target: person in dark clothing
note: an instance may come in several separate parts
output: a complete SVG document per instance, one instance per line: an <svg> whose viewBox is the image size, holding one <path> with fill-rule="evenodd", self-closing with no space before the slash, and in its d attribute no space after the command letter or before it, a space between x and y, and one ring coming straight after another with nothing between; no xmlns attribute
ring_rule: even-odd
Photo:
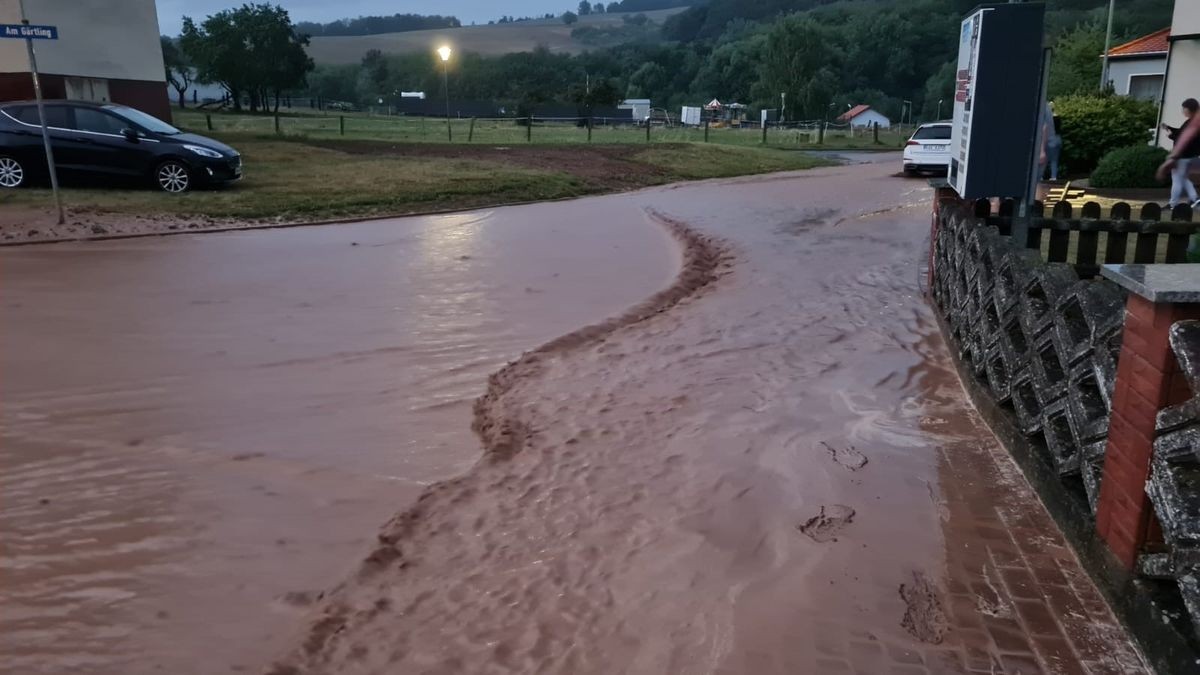
<svg viewBox="0 0 1200 675"><path fill-rule="evenodd" d="M1174 148L1169 156L1172 185L1168 207L1172 208L1182 203L1185 192L1189 204L1196 208L1200 208L1200 198L1189 177L1190 166L1200 154L1200 137L1195 134L1184 134L1191 124L1197 124L1195 116L1200 107L1200 103L1192 97L1182 102L1182 113L1185 119L1184 123L1178 128L1163 124L1163 128L1168 132L1168 136L1174 143Z"/></svg>

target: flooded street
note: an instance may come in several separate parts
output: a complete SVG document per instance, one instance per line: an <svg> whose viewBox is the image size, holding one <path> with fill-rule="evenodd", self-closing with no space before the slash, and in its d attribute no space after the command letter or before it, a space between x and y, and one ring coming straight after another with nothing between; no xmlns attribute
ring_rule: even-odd
<svg viewBox="0 0 1200 675"><path fill-rule="evenodd" d="M930 193L924 182L895 178L896 156L880 161L780 175L698 183L557 203L355 225L0 251L3 297L2 571L0 637L7 672L187 673L574 673L1138 673L1145 667L1023 478L967 402L922 292ZM491 378L506 359L564 334Z"/></svg>
<svg viewBox="0 0 1200 675"><path fill-rule="evenodd" d="M471 401L485 389L487 375L529 348L633 304L669 283L679 264L671 237L642 218L619 221L578 213L556 220L529 219L519 208L338 226L43 246L0 251L2 390L0 452L0 607L0 669L7 673L206 673L257 670L279 651L313 596L352 570L385 520L431 482L460 473L478 460L479 444L471 429Z"/></svg>

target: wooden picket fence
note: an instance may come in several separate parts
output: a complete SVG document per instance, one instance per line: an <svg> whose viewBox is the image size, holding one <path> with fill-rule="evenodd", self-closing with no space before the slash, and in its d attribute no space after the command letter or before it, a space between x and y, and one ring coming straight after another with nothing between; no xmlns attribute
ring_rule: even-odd
<svg viewBox="0 0 1200 675"><path fill-rule="evenodd" d="M1148 203L1141 206L1135 219L1133 207L1125 202L1118 202L1109 207L1107 215L1099 202L1091 201L1083 204L1077 211L1071 202L1061 201L1051 204L1049 218L1045 214L1045 204L1035 202L1026 248L1040 250L1047 262L1071 263L1081 277L1092 277L1099 273L1100 266L1106 264L1186 263L1189 237L1200 232L1200 223L1193 222L1193 211L1189 205L1179 205L1166 214L1160 204ZM1010 235L1015 207L1014 200L1000 200L993 216L993 200L982 199L975 202L974 214L999 229L1001 235Z"/></svg>

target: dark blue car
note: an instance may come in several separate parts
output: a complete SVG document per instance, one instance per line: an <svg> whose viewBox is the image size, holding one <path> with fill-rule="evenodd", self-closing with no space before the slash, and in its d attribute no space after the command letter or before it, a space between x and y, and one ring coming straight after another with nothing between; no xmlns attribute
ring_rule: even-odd
<svg viewBox="0 0 1200 675"><path fill-rule="evenodd" d="M229 183L242 178L242 159L236 150L215 140L182 131L146 113L125 106L108 103L52 100L43 103L56 167L63 174L133 178L146 181L166 192L181 193L196 187ZM48 174L37 105L30 101L0 103L0 188L17 188Z"/></svg>

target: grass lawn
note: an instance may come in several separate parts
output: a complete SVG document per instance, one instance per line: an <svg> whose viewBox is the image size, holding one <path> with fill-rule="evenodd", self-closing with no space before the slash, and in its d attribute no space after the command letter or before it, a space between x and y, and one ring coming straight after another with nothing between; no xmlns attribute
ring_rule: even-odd
<svg viewBox="0 0 1200 675"><path fill-rule="evenodd" d="M693 144L661 145L520 146L513 147L419 144L332 140L320 141L219 133L214 135L242 151L247 177L228 188L171 195L148 189L65 189L62 196L70 214L100 221L107 234L120 233L121 216L213 222L298 222L464 208L610 192L682 180L811 168L829 163L824 159L795 151ZM0 191L0 228L24 237L32 221L24 214L49 211L51 196L46 188ZM14 214L8 222L3 214Z"/></svg>

